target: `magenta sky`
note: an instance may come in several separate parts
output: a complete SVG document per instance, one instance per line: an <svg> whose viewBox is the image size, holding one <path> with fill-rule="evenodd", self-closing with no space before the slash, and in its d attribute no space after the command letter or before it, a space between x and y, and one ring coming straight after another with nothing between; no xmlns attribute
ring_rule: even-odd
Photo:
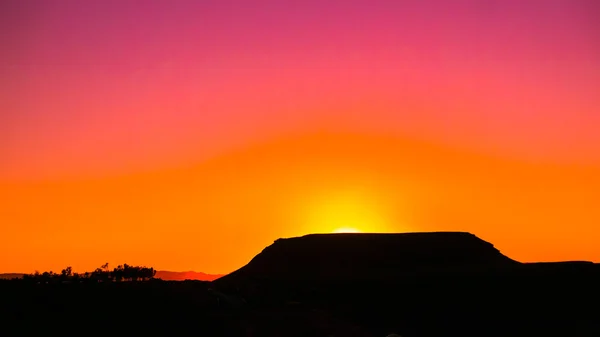
<svg viewBox="0 0 600 337"><path fill-rule="evenodd" d="M130 1L4 0L0 5L1 50L0 57L0 179L63 177L108 174L191 164L237 147L286 134L321 130L390 133L512 157L563 162L600 163L600 26L600 2L594 0L366 1Z"/></svg>

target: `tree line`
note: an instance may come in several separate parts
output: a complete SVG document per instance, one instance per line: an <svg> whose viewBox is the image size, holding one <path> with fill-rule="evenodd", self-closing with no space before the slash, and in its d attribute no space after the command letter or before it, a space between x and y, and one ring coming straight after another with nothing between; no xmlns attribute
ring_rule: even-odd
<svg viewBox="0 0 600 337"><path fill-rule="evenodd" d="M127 264L119 265L111 270L108 263L105 264L91 272L77 273L73 272L70 266L63 269L60 273L56 273L49 271L41 273L37 271L32 274L27 274L23 276L23 281L30 281L38 283L76 282L83 282L87 281L98 282L110 282L133 281L146 281L154 278L156 271L153 267L133 266Z"/></svg>

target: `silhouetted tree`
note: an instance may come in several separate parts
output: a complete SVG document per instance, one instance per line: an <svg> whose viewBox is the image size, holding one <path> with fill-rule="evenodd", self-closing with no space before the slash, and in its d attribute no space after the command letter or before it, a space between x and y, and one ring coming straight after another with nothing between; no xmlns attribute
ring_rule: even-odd
<svg viewBox="0 0 600 337"><path fill-rule="evenodd" d="M138 275L137 268L133 266L127 265L129 264L124 264L124 278L131 281L137 281L138 277Z"/></svg>
<svg viewBox="0 0 600 337"><path fill-rule="evenodd" d="M113 269L112 273L112 277L115 281L120 282L123 280L124 276L124 270L123 265L118 265L117 267Z"/></svg>
<svg viewBox="0 0 600 337"><path fill-rule="evenodd" d="M71 277L72 275L72 267L69 266L67 267L61 271L61 276L65 277Z"/></svg>
<svg viewBox="0 0 600 337"><path fill-rule="evenodd" d="M120 282L124 280L133 281L145 281L154 278L156 271L152 267L133 266L126 264L120 265L113 269L112 271L108 269L108 262L91 272L85 272L81 274L73 272L72 267L69 266L62 270L60 274L55 273L51 271L40 273L37 271L32 274L24 275L23 280L30 282L34 282L44 284L69 281L72 282L111 282L113 281Z"/></svg>
<svg viewBox="0 0 600 337"><path fill-rule="evenodd" d="M148 280L154 278L156 271L152 268L142 267L139 272L140 272L140 278L143 280Z"/></svg>
<svg viewBox="0 0 600 337"><path fill-rule="evenodd" d="M40 282L46 284L50 283L52 282L55 275L54 274L51 270L50 272L45 272L41 274L40 278Z"/></svg>

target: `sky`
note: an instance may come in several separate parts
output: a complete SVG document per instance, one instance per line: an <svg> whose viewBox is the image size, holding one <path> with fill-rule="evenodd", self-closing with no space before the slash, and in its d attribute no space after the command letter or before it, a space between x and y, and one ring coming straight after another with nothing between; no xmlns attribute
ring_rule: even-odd
<svg viewBox="0 0 600 337"><path fill-rule="evenodd" d="M367 232L469 231L490 242L508 256L521 261L600 260L600 206L600 131L600 2L593 0L470 0L389 1L379 0L282 1L88 0L7 0L0 2L0 257L0 272L58 271L68 265L76 270L91 270L106 262L149 265L162 270L192 270L224 274L242 266L276 238L345 229Z"/></svg>

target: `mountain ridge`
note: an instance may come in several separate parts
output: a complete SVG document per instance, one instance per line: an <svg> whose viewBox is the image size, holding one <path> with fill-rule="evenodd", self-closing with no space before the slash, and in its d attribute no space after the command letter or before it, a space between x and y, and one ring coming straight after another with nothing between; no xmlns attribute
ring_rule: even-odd
<svg viewBox="0 0 600 337"><path fill-rule="evenodd" d="M500 268L517 266L522 264L504 255L492 244L468 232L417 232L415 233L356 233L310 234L304 236L278 239L265 248L244 266L235 271L220 278L216 283L226 283L235 279L237 283L246 278L280 280L284 279L293 280L342 280L352 278L396 278L408 272L432 270L469 268Z"/></svg>

